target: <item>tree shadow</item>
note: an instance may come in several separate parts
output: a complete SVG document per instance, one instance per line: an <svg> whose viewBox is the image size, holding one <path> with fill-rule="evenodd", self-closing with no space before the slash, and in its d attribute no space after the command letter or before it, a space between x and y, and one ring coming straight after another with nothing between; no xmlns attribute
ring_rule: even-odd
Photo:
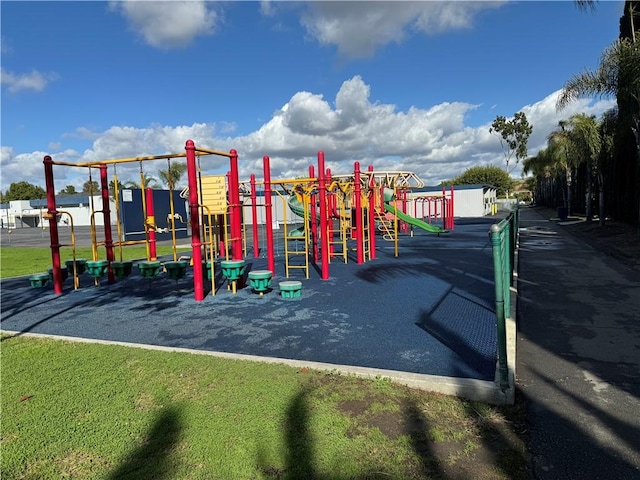
<svg viewBox="0 0 640 480"><path fill-rule="evenodd" d="M183 428L183 423L179 409L174 406L161 409L142 444L127 455L122 464L108 475L108 480L130 480L151 479L158 480L175 478L177 471L178 463L174 456L176 446Z"/></svg>
<svg viewBox="0 0 640 480"><path fill-rule="evenodd" d="M284 469L280 469L268 464L263 451L258 452L257 468L269 478L288 480L342 480L348 478L352 480L371 480L393 478L392 474L376 468L365 469L355 476L351 475L346 476L331 472L319 473L316 468L316 453L314 449L312 436L309 429L310 417L310 410L308 404L309 389L304 389L292 398L286 413L286 419L283 427L286 444L286 455ZM429 422L416 403L407 399L402 408L404 432L409 438L411 445L420 462L419 473L420 477L410 477L417 478L447 480L449 477L432 448L432 442L429 438Z"/></svg>
<svg viewBox="0 0 640 480"><path fill-rule="evenodd" d="M421 464L422 473L425 479L446 479L447 477L439 460L433 451L428 435L430 427L427 419L416 403L412 401L407 401L403 407L403 414L405 422L405 432L410 438L411 445L414 451L420 460Z"/></svg>
<svg viewBox="0 0 640 480"><path fill-rule="evenodd" d="M319 478L314 470L314 455L312 441L309 429L309 408L307 402L308 391L304 389L293 398L286 412L285 435L287 445L286 470L286 479L291 480L304 479L311 480Z"/></svg>

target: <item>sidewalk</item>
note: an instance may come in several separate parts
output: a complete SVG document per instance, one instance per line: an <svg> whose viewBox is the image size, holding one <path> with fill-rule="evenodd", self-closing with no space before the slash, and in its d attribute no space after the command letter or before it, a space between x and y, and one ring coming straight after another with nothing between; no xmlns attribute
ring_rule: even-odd
<svg viewBox="0 0 640 480"><path fill-rule="evenodd" d="M526 403L529 428L528 441L532 479L640 479L640 274L623 263L593 248L541 215L541 210L525 207L521 212L520 228L517 381L520 400Z"/></svg>

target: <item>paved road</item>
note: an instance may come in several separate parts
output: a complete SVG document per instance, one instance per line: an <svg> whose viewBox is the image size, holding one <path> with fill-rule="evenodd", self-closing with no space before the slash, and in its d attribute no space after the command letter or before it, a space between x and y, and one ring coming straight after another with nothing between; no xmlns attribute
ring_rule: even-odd
<svg viewBox="0 0 640 480"><path fill-rule="evenodd" d="M550 222L534 209L522 209L519 263L518 346L517 379L521 399L527 403L531 478L539 479L606 479L625 480L640 479L640 274L619 261L593 249L567 232L554 222Z"/></svg>

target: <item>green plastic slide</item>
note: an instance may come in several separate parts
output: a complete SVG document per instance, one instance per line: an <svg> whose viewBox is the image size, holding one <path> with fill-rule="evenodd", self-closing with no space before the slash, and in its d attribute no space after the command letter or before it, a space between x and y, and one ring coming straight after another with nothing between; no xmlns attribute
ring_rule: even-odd
<svg viewBox="0 0 640 480"><path fill-rule="evenodd" d="M298 199L295 194L290 196L288 203L290 210L296 215L303 218L305 214L303 205ZM288 234L291 237L299 237L304 238L304 232L305 228L306 227L302 226L295 229L290 230Z"/></svg>
<svg viewBox="0 0 640 480"><path fill-rule="evenodd" d="M391 205L387 203L384 203L385 210L393 214L403 221L411 225L415 226L431 233L448 233L448 231L443 229L438 226L429 224L421 220L408 215L402 212L397 210L396 207Z"/></svg>

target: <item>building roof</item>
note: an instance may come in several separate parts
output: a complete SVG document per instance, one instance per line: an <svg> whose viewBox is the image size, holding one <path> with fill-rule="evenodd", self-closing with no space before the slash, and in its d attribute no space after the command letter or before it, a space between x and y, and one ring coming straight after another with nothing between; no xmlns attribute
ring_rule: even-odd
<svg viewBox="0 0 640 480"><path fill-rule="evenodd" d="M453 185L454 190L477 190L482 189L483 191L487 189L495 189L496 187L491 185L483 184L462 184L460 185ZM442 193L443 188L448 192L450 190L450 186L442 187L443 186L426 186L422 188L413 189L410 191L417 193L422 193L420 192L429 193L433 193L435 192Z"/></svg>
<svg viewBox="0 0 640 480"><path fill-rule="evenodd" d="M59 207L71 206L84 205L88 205L90 202L90 197L85 194L78 194L74 195L62 196L56 195L56 206ZM29 201L30 205L34 208L43 208L47 207L47 199L33 199Z"/></svg>

